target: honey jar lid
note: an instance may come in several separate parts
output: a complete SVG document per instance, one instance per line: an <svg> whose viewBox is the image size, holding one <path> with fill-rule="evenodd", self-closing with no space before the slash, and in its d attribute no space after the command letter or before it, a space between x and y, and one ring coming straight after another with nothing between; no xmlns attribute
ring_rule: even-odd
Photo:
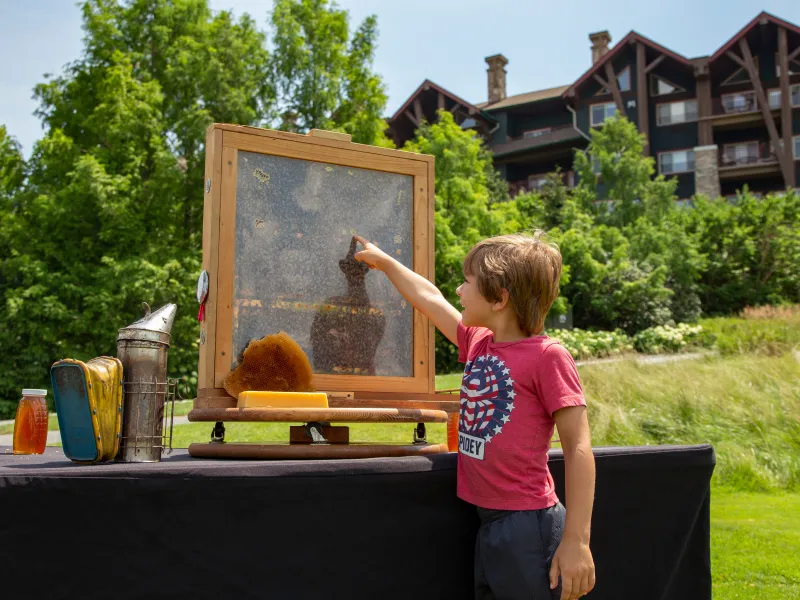
<svg viewBox="0 0 800 600"><path fill-rule="evenodd" d="M47 396L47 390L43 389L34 389L26 388L22 390L22 396Z"/></svg>

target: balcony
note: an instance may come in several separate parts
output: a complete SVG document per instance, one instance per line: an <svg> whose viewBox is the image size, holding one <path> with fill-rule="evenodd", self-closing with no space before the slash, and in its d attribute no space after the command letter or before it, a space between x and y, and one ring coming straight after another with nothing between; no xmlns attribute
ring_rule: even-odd
<svg viewBox="0 0 800 600"><path fill-rule="evenodd" d="M508 137L507 141L503 143L493 145L491 149L495 157L524 152L550 146L558 143L581 138L580 133L570 125L564 125L545 128L530 132L526 135L515 137Z"/></svg>
<svg viewBox="0 0 800 600"><path fill-rule="evenodd" d="M719 155L719 180L727 180L747 177L780 173L780 166L770 143L762 142L747 142L745 143L733 144L724 146Z"/></svg>
<svg viewBox="0 0 800 600"><path fill-rule="evenodd" d="M763 122L763 115L759 106L755 92L751 90L748 91L726 94L712 100L712 115L710 119L714 127L719 128L729 127ZM770 108L776 118L780 118L780 95L775 95L771 89L768 93L768 100Z"/></svg>

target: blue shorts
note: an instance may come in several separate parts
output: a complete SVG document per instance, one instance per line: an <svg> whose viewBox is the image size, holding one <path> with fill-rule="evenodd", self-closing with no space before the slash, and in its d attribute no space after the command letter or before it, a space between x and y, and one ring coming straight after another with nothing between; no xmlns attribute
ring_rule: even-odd
<svg viewBox="0 0 800 600"><path fill-rule="evenodd" d="M493 510L478 508L478 514L481 520L475 547L475 600L560 600L561 589L560 582L556 590L550 590L549 571L554 554L561 540L565 518L565 508L559 503L547 509L524 511Z"/></svg>

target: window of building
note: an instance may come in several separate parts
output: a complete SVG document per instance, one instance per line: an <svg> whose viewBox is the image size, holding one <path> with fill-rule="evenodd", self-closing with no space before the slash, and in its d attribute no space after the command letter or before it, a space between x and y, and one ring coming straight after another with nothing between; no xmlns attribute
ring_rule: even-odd
<svg viewBox="0 0 800 600"><path fill-rule="evenodd" d="M721 85L733 85L750 82L749 75L746 69L742 67L740 67L733 72L730 76L721 83ZM754 59L755 68L757 73L759 70L759 58L757 55Z"/></svg>
<svg viewBox="0 0 800 600"><path fill-rule="evenodd" d="M695 170L695 155L694 150L680 150L678 151L664 152L659 154L659 172L665 175L692 172Z"/></svg>
<svg viewBox="0 0 800 600"><path fill-rule="evenodd" d="M523 138L535 138L552 132L552 128L544 128L532 130L524 131L523 134Z"/></svg>
<svg viewBox="0 0 800 600"><path fill-rule="evenodd" d="M800 160L800 136L797 136L793 138L793 143L794 141L793 148L794 156L795 160Z"/></svg>
<svg viewBox="0 0 800 600"><path fill-rule="evenodd" d="M652 96L659 96L677 93L685 91L685 89L657 75L651 75L650 80L650 92Z"/></svg>
<svg viewBox="0 0 800 600"><path fill-rule="evenodd" d="M617 75L618 86L621 92L631 91L631 72L630 67L626 67L621 73Z"/></svg>
<svg viewBox="0 0 800 600"><path fill-rule="evenodd" d="M462 129L468 129L475 128L477 125L477 121L473 118L469 117L464 119L460 125Z"/></svg>
<svg viewBox="0 0 800 600"><path fill-rule="evenodd" d="M749 141L740 143L724 145L722 161L723 166L742 165L755 163L759 161L759 143L756 141Z"/></svg>
<svg viewBox="0 0 800 600"><path fill-rule="evenodd" d="M596 175L600 175L601 173L601 166L599 158L596 156L592 155L591 158L592 172Z"/></svg>
<svg viewBox="0 0 800 600"><path fill-rule="evenodd" d="M631 71L630 67L625 67L621 72L616 75L618 87L621 92L626 92L631 90ZM602 87L593 95L598 96L607 95L611 93L606 87Z"/></svg>
<svg viewBox="0 0 800 600"><path fill-rule="evenodd" d="M602 125L605 121L607 119L615 116L617 110L616 103L611 103L595 104L590 107L591 111L591 125L593 127Z"/></svg>
<svg viewBox="0 0 800 600"><path fill-rule="evenodd" d="M722 102L724 113L738 113L755 111L758 110L755 91L747 91L722 95Z"/></svg>
<svg viewBox="0 0 800 600"><path fill-rule="evenodd" d="M772 89L768 91L768 104L771 109L779 109L781 104L781 89Z"/></svg>
<svg viewBox="0 0 800 600"><path fill-rule="evenodd" d="M662 104L657 105L656 113L657 121L657 125L662 126L695 121L698 119L698 107L696 99Z"/></svg>
<svg viewBox="0 0 800 600"><path fill-rule="evenodd" d="M771 109L779 109L781 106L781 90L779 88L768 90L768 101ZM790 88L791 105L794 107L800 107L800 84L793 84Z"/></svg>

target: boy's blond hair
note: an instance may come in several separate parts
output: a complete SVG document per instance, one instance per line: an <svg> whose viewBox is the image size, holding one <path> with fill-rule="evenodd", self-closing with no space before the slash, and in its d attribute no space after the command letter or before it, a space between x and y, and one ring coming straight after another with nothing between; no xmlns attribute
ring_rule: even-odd
<svg viewBox="0 0 800 600"><path fill-rule="evenodd" d="M538 230L533 234L517 234L492 237L478 243L469 252L464 260L464 273L468 276L475 276L480 294L490 302L501 301L500 290L505 289L509 292L509 301L515 312L520 329L528 336L542 334L546 314L559 294L559 284L562 268L562 257L557 247L545 240L544 232Z"/></svg>

